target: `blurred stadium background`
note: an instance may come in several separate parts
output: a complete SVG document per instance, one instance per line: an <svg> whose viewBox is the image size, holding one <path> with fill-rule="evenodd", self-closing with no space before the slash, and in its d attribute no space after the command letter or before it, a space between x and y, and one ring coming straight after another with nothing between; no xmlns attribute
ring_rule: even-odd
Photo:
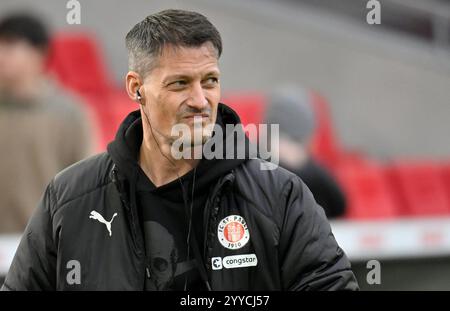
<svg viewBox="0 0 450 311"><path fill-rule="evenodd" d="M39 13L54 31L49 68L67 88L81 96L92 111L100 132L99 152L111 140L118 125L127 113L138 107L125 96L124 77L127 70L127 61L124 39L126 32L138 21L147 15L167 8L180 8L198 11L204 14L218 27L224 42L224 51L221 61L223 102L238 110L244 123L259 123L267 104L265 94L276 85L294 83L309 89L313 97L319 127L311 146L314 153L337 177L349 200L348 212L344 218L332 222L335 237L350 257L362 290L450 290L450 1L381 0L381 25L367 25L366 20L366 0L277 0L227 0L149 1L81 0L81 25L67 25L67 0L1 0L0 13L23 10ZM0 276L5 274L17 246L19 235L2 235L0 239ZM381 263L381 285L371 285L366 282L366 262L373 258Z"/></svg>

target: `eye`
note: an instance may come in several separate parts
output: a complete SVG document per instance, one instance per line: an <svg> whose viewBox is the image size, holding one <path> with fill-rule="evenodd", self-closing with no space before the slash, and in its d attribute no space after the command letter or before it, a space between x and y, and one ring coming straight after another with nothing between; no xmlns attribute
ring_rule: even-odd
<svg viewBox="0 0 450 311"><path fill-rule="evenodd" d="M177 87L185 86L187 84L186 81L182 80L176 80L178 81L171 82L169 85Z"/></svg>
<svg viewBox="0 0 450 311"><path fill-rule="evenodd" d="M217 77L210 77L205 80L204 79L204 84L207 86L216 86L214 85L218 84L219 80Z"/></svg>

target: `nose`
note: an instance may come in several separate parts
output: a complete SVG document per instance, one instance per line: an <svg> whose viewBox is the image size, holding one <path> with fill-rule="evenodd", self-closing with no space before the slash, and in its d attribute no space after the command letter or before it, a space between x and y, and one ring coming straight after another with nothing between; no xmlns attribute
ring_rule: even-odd
<svg viewBox="0 0 450 311"><path fill-rule="evenodd" d="M199 110L203 110L206 106L207 107L208 103L207 99L205 95L205 91L202 86L201 83L195 83L192 87L190 97L187 103L190 107L195 108Z"/></svg>

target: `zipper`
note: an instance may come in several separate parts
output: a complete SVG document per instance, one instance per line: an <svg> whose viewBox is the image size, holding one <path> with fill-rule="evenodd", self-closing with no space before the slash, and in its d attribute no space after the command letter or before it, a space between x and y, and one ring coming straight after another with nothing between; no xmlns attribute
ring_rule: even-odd
<svg viewBox="0 0 450 311"><path fill-rule="evenodd" d="M139 239L139 236L137 230L141 230L138 228L136 228L136 218L130 205L127 199L124 195L124 191L118 179L117 174L117 168L114 163L112 170L111 178L119 194L120 199L128 215L129 223L131 231L132 239L138 258L142 259L142 256L144 261L143 266L145 267L144 272L140 274L140 277L144 276L142 283L142 289L145 289L145 280L146 276L150 279L150 271L148 265L148 259L145 251L145 247L141 247L144 245L143 238ZM144 249L144 251L141 250Z"/></svg>
<svg viewBox="0 0 450 311"><path fill-rule="evenodd" d="M211 271L210 264L210 254L208 254L208 241L212 242L215 236L213 226L214 222L217 222L217 217L219 213L221 199L223 192L227 187L233 183L235 176L234 171L224 176L221 180L218 181L213 190L211 195L208 199L205 208L204 218L205 226L204 244L203 255L205 259L205 264L207 269Z"/></svg>

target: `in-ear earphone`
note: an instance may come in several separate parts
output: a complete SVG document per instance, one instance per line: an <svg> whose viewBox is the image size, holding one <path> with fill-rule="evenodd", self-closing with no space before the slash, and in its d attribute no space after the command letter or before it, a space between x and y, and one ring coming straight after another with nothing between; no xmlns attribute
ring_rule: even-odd
<svg viewBox="0 0 450 311"><path fill-rule="evenodd" d="M141 94L140 94L139 90L136 90L136 96L138 101L140 102L142 98Z"/></svg>

